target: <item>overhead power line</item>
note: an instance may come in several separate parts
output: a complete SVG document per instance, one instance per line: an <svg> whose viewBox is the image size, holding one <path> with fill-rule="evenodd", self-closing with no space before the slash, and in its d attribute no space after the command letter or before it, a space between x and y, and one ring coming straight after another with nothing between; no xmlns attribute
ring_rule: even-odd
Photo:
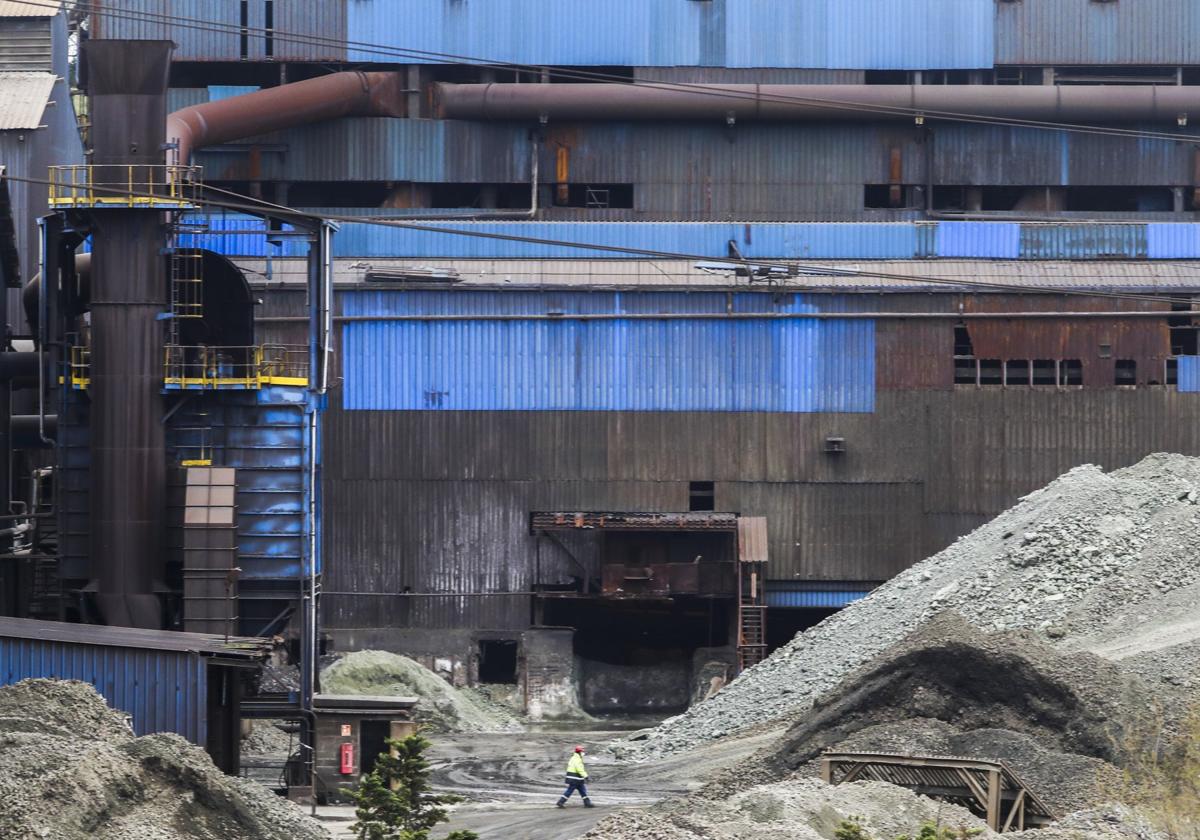
<svg viewBox="0 0 1200 840"><path fill-rule="evenodd" d="M661 90L695 93L732 100L814 105L854 112L1014 127L1200 144L1200 137L1188 134L1117 128L1106 126L996 117L971 113L900 107L866 105L833 98L809 98L778 94L752 94L733 88L693 83L647 81L633 81L626 77L592 71L546 67L457 54L420 50L277 30L125 8L105 3L79 0L69 4L72 8L114 18L154 23L165 27L214 32L224 34L254 34L285 43L351 49L359 53L482 68L546 73L549 77L587 82L608 82ZM56 11L60 5L50 0L9 0L16 4Z"/></svg>

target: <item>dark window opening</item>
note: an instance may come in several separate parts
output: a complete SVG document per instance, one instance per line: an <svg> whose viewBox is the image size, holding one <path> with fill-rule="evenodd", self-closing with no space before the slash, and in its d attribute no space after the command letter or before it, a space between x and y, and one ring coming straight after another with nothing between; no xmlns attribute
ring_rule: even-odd
<svg viewBox="0 0 1200 840"><path fill-rule="evenodd" d="M996 67L994 75L996 85L1042 85L1044 81L1044 71L1042 67Z"/></svg>
<svg viewBox="0 0 1200 840"><path fill-rule="evenodd" d="M1165 381L1167 385L1178 385L1178 359L1167 359L1165 365Z"/></svg>
<svg viewBox="0 0 1200 840"><path fill-rule="evenodd" d="M964 324L957 324L954 330L954 356L974 356L973 346L968 327Z"/></svg>
<svg viewBox="0 0 1200 840"><path fill-rule="evenodd" d="M899 70L866 70L864 73L864 83L870 85L906 85L911 83L911 77L909 71Z"/></svg>
<svg viewBox="0 0 1200 840"><path fill-rule="evenodd" d="M825 619L837 613L839 609L809 608L772 608L767 610L766 642L768 654L792 641L797 634L811 628Z"/></svg>
<svg viewBox="0 0 1200 840"><path fill-rule="evenodd" d="M984 359L979 361L979 385L1003 385L1003 372L1001 360L996 359Z"/></svg>
<svg viewBox="0 0 1200 840"><path fill-rule="evenodd" d="M248 0L240 0L240 24L239 51L240 57L244 59L248 57L249 48L248 13Z"/></svg>
<svg viewBox="0 0 1200 840"><path fill-rule="evenodd" d="M929 85L966 85L972 83L974 71L964 70L925 70L920 73L920 84Z"/></svg>
<svg viewBox="0 0 1200 840"><path fill-rule="evenodd" d="M1137 384L1136 369L1136 360L1130 359L1119 359L1115 361L1114 372L1114 384L1120 386L1132 386Z"/></svg>
<svg viewBox="0 0 1200 840"><path fill-rule="evenodd" d="M525 209L531 206L530 184L514 183L492 184L466 183L427 185L429 189L429 201L428 206L436 208Z"/></svg>
<svg viewBox="0 0 1200 840"><path fill-rule="evenodd" d="M518 645L515 640L479 640L479 682L485 683L517 684L517 661Z"/></svg>
<svg viewBox="0 0 1200 840"><path fill-rule="evenodd" d="M1187 312L1189 315L1172 316L1168 318L1168 325L1170 345L1170 351L1172 355L1200 355L1200 341L1198 341L1198 328L1195 324L1191 315L1191 303L1172 303L1171 308L1172 312Z"/></svg>
<svg viewBox="0 0 1200 840"><path fill-rule="evenodd" d="M265 4L264 19L264 27L265 31L264 42L264 54L268 57L272 57L274 53L274 0L264 0Z"/></svg>
<svg viewBox="0 0 1200 840"><path fill-rule="evenodd" d="M1107 65L1105 66L1080 66L1060 67L1055 69L1054 82L1059 85L1176 85L1178 80L1176 67L1129 66Z"/></svg>
<svg viewBox="0 0 1200 840"><path fill-rule="evenodd" d="M972 385L979 384L979 378L978 361L973 358L956 358L954 361L954 383Z"/></svg>
<svg viewBox="0 0 1200 840"><path fill-rule="evenodd" d="M864 209L916 209L922 206L924 199L924 187L917 185L895 184L865 184L863 194L863 203Z"/></svg>
<svg viewBox="0 0 1200 840"><path fill-rule="evenodd" d="M1032 365L1032 378L1031 380L1033 385L1050 385L1052 386L1057 384L1057 363L1053 360L1033 360Z"/></svg>
<svg viewBox="0 0 1200 840"><path fill-rule="evenodd" d="M1028 360L1007 360L1005 363L1005 384L1010 387L1017 386L1028 386L1030 383L1030 364Z"/></svg>
<svg viewBox="0 0 1200 840"><path fill-rule="evenodd" d="M559 206L598 209L632 209L634 205L634 184L568 184L565 203L560 193L556 193L555 203Z"/></svg>
<svg viewBox="0 0 1200 840"><path fill-rule="evenodd" d="M1094 212L1172 212L1175 206L1173 188L1158 185L1065 187L1049 185L1004 186L998 185L935 185L932 192L931 203L934 210L1002 212L1006 211L1045 212L1073 211ZM866 207L886 207L886 185L870 185L864 196Z"/></svg>
<svg viewBox="0 0 1200 840"><path fill-rule="evenodd" d="M258 62L195 62L182 61L171 63L169 81L171 88L204 88L210 85L255 86L264 88L279 85L280 69L279 64ZM288 64L288 78L293 81L298 79L293 75L297 70L298 65Z"/></svg>
<svg viewBox="0 0 1200 840"><path fill-rule="evenodd" d="M360 772L364 775L372 771L379 756L388 751L386 740L390 735L390 721L384 720L360 720L359 725L360 737L359 741L360 757Z"/></svg>
<svg viewBox="0 0 1200 840"><path fill-rule="evenodd" d="M1144 186L1089 186L1066 188L1066 211L1133 212L1168 212L1173 209L1174 203L1172 190L1168 187Z"/></svg>
<svg viewBox="0 0 1200 840"><path fill-rule="evenodd" d="M1059 371L1059 384L1063 386L1079 386L1083 385L1082 364L1081 360L1064 360L1060 362Z"/></svg>
<svg viewBox="0 0 1200 840"><path fill-rule="evenodd" d="M689 511L715 511L715 496L714 481L694 481L689 483Z"/></svg>

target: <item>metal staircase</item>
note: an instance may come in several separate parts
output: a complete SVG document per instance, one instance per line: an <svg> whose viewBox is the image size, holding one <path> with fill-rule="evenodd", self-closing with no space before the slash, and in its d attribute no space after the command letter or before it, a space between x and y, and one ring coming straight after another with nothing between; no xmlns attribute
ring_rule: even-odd
<svg viewBox="0 0 1200 840"><path fill-rule="evenodd" d="M767 530L765 517L738 517L738 641L737 648L739 673L763 660L766 655L766 625L765 570L767 559Z"/></svg>

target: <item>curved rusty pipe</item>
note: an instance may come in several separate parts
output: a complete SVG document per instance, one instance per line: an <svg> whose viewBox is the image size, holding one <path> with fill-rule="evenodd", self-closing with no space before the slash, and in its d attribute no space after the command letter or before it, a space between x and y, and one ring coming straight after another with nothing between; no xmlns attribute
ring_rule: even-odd
<svg viewBox="0 0 1200 840"><path fill-rule="evenodd" d="M208 146L321 121L353 116L405 116L404 90L400 75L392 72L375 72L345 71L184 108L168 115L166 133L168 143L176 144L168 151L167 164L187 164L195 150Z"/></svg>

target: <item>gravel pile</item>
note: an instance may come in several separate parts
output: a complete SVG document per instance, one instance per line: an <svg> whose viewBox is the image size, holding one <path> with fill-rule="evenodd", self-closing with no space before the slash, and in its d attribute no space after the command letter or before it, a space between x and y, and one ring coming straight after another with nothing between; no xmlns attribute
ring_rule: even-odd
<svg viewBox="0 0 1200 840"><path fill-rule="evenodd" d="M971 836L984 840L1169 840L1131 811L1115 807L1078 812L1048 828L1000 834L987 830L983 823L964 809L934 801L888 784L868 781L830 787L815 779L797 778L782 782L757 786L722 800L708 801L692 797L643 811L621 813L601 820L582 840L830 840L843 819L857 818L874 840L890 840L902 834L915 835L924 823L933 822L954 829L963 828L980 832Z"/></svg>
<svg viewBox="0 0 1200 840"><path fill-rule="evenodd" d="M1080 466L1023 499L1013 508L808 631L735 680L717 696L660 725L645 739L620 750L635 759L667 755L803 710L884 649L945 610L955 610L980 629L991 631L1026 629L1065 648L1104 633L1132 609L1154 618L1156 604L1164 596L1200 583L1200 459L1174 455L1152 455L1131 467L1107 473L1092 465Z"/></svg>
<svg viewBox="0 0 1200 840"><path fill-rule="evenodd" d="M414 660L390 652L365 650L350 653L336 660L321 672L321 689L324 694L357 694L407 696L420 698L413 717L434 732L503 732L520 731L522 727L514 713L470 690L458 690Z"/></svg>
<svg viewBox="0 0 1200 840"><path fill-rule="evenodd" d="M91 686L80 682L28 680L0 689L0 836L8 840L329 840L328 832L294 805L254 783L223 775L203 750L170 733L135 738L123 714L111 710Z"/></svg>

